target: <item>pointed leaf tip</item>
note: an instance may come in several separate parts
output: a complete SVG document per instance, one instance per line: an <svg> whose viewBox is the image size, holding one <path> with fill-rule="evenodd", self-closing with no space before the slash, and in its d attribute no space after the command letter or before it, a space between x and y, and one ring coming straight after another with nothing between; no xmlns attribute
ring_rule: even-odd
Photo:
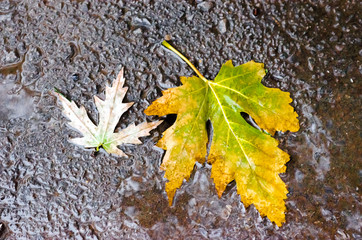
<svg viewBox="0 0 362 240"><path fill-rule="evenodd" d="M124 72L124 68L123 66L117 76L116 81L122 82L122 86L123 86L124 80L124 76L123 78Z"/></svg>

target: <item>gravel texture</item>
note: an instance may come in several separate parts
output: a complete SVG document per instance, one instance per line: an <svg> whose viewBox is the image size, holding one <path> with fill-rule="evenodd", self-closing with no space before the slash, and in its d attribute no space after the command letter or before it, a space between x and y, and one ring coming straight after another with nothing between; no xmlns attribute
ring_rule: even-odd
<svg viewBox="0 0 362 240"><path fill-rule="evenodd" d="M20 1L2 0L0 7L0 239L361 239L362 220L361 215L361 91L362 58L361 29L361 2L356 0L344 1L169 1L35 1ZM218 199L210 174L210 165L197 165L191 178L177 192L174 206L169 207L164 189L165 180L159 168L164 152L152 146L176 117L168 116L164 124L143 140L143 145L121 146L130 158L122 158L73 146L67 139L79 135L68 127L56 99L51 93L55 87L69 98L86 107L91 118L98 120L93 95L103 95L106 84L111 84L121 66L125 67L126 86L130 87L124 101L136 103L121 119L118 127L123 128L130 123L156 120L158 117L146 117L143 111L152 101L161 96L161 90L180 85L179 76L193 76L193 71L174 54L160 45L165 38L192 61L206 78L213 79L223 63L232 58L235 66L251 60L265 63L268 73L263 82L266 86L277 87L290 92L294 100L293 105L300 116L301 130L296 133L281 133L276 136L281 142L281 148L292 156L282 177L289 189L286 218L287 222L280 228L260 216L253 206L245 208L236 192L235 184L231 183L222 197Z"/></svg>

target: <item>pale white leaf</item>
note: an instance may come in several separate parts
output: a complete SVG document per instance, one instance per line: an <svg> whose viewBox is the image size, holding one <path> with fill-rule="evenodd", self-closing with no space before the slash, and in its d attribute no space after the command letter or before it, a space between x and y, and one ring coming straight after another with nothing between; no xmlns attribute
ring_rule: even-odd
<svg viewBox="0 0 362 240"><path fill-rule="evenodd" d="M87 148L95 147L97 148L101 146L109 153L115 154L121 156L126 156L117 146L123 144L141 144L139 137L148 136L150 131L158 126L163 121L152 122L148 123L144 122L138 125L137 126L133 123L126 128L116 133L114 131L120 118L133 104L132 102L128 103L122 103L124 97L128 89L123 87L124 84L123 67L116 79L113 83L111 87L107 86L106 88L105 101L95 96L94 98L99 114L99 122L98 126L94 125L87 115L85 108L83 106L79 107L73 102L67 100L63 95L56 93L63 106L63 112L70 121L68 124L81 133L84 136L80 138L69 139L72 143L83 146Z"/></svg>

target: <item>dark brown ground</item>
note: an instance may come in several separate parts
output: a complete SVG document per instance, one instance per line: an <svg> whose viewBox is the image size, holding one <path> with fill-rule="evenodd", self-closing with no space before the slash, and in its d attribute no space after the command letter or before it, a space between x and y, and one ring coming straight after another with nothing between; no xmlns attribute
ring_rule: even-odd
<svg viewBox="0 0 362 240"><path fill-rule="evenodd" d="M0 2L0 239L361 239L361 115L361 55L361 1L268 1L247 3L214 1L127 1L116 3L96 1L5 1ZM163 151L152 147L168 124L163 125L140 145L124 147L129 159L88 151L68 143L69 137L78 135L68 127L55 98L50 93L54 87L79 104L85 105L91 116L97 118L92 96L103 93L105 86L111 82L121 66L125 67L126 85L130 87L125 100L137 103L122 117L120 127L158 118L145 116L143 110L155 99L161 96L161 90L180 85L179 77L194 74L189 67L160 45L167 34L171 39L171 43L189 58L207 78L213 79L224 61L231 59L236 66L250 60L264 62L270 74L263 80L266 86L277 87L290 92L294 100L293 105L300 116L301 130L297 133L279 134L282 149L292 155L286 173L282 176L289 188L287 222L279 229L266 218L261 218L254 207L244 208L233 183L221 199L217 197L210 175L210 165L197 165L197 170L189 181L177 192L175 206L168 207L164 186L163 172L159 170Z"/></svg>

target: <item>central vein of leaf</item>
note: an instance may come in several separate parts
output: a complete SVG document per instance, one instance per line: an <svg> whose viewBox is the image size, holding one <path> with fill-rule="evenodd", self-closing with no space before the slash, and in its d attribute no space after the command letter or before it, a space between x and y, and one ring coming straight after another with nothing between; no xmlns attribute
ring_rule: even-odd
<svg viewBox="0 0 362 240"><path fill-rule="evenodd" d="M240 141L244 141L248 143L250 143L249 142L242 139L238 138L227 117L224 109L218 96L217 95L215 90L213 86L216 86L224 88L229 90L235 92L248 100L250 100L260 105L259 103L255 102L255 100L251 99L242 93L235 90L226 86L216 83L205 78L191 62L184 56L166 41L163 41L162 44L163 45L175 53L189 65L196 73L199 77L199 78L203 80L211 90L213 94L219 105L225 120L229 128L229 129L236 140L246 159L251 169L254 171L255 167L255 165L252 161L247 155Z"/></svg>
<svg viewBox="0 0 362 240"><path fill-rule="evenodd" d="M101 140L102 144L103 145L105 141L105 136L108 130L109 125L108 127L108 125L111 117L110 115L112 114L114 103L115 105L116 92L115 90L114 96L113 94L112 99L112 103L108 113L108 117L107 117L105 126L106 126ZM119 84L117 80L117 82L116 89L118 89L118 84Z"/></svg>
<svg viewBox="0 0 362 240"><path fill-rule="evenodd" d="M219 98L216 93L215 89L212 86L212 82L208 81L208 85L213 93L214 96L217 101L218 104L221 110L225 120L232 134L238 143L238 144L244 155L251 169L254 170L255 168L255 164L250 160L245 151L240 141L240 140L234 131L230 123L230 122L227 117L224 109Z"/></svg>

